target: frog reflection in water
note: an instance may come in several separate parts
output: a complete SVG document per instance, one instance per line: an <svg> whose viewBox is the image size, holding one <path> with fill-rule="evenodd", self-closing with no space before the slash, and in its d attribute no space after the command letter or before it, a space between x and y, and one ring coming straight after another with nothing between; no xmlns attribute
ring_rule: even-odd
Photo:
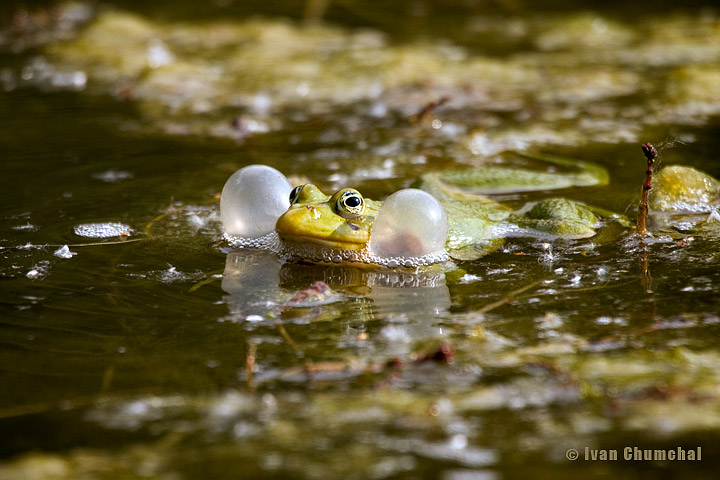
<svg viewBox="0 0 720 480"><path fill-rule="evenodd" d="M281 173L268 166L254 165L238 170L225 184L221 199L221 214L227 240L234 246L258 248L275 252L284 260L328 263L348 263L414 267L452 260L469 260L478 258L499 246L505 237L514 236L573 239L591 237L602 223L608 221L624 222L623 217L565 198L552 198L529 203L518 210L514 210L491 199L488 195L606 184L609 176L603 168L592 164L553 158L551 162L567 171L551 173L495 166L478 169L424 174L412 187L392 194L383 202L365 198L356 189L344 188L328 196L312 183L293 187Z"/></svg>

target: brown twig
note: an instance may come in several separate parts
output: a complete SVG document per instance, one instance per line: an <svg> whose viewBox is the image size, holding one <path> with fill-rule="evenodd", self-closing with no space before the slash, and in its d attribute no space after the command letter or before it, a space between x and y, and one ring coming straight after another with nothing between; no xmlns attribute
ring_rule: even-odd
<svg viewBox="0 0 720 480"><path fill-rule="evenodd" d="M647 160L647 167L645 180L643 186L642 198L638 210L637 231L640 236L647 236L647 217L649 208L648 205L648 200L649 192L652 188L652 178L654 162L658 155L657 150L649 143L640 145Z"/></svg>
<svg viewBox="0 0 720 480"><path fill-rule="evenodd" d="M143 231L148 238L154 238L151 232L152 227L155 223L176 210L174 203L174 197L170 197L170 204L168 208L162 213L153 218L144 228Z"/></svg>
<svg viewBox="0 0 720 480"><path fill-rule="evenodd" d="M434 111L441 106L448 102L450 98L446 96L442 96L439 100L430 102L423 106L421 110L412 118L414 124L418 124L427 120L434 116Z"/></svg>
<svg viewBox="0 0 720 480"><path fill-rule="evenodd" d="M488 304L477 310L477 313L483 314L491 311L514 300L518 295L538 285L541 281L536 281L528 284L522 287L511 292L503 298L495 302Z"/></svg>
<svg viewBox="0 0 720 480"><path fill-rule="evenodd" d="M246 356L245 368L246 378L247 383L249 391L255 391L256 387L256 383L254 378L254 374L256 363L257 347L257 343L254 341L248 341L248 350Z"/></svg>

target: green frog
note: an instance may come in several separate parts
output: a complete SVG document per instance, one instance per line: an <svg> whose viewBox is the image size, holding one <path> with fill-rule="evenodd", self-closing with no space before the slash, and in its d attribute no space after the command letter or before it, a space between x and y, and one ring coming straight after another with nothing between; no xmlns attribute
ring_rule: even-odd
<svg viewBox="0 0 720 480"><path fill-rule="evenodd" d="M608 174L602 167L589 163L552 157L549 161L555 171L537 171L496 166L463 170L450 170L425 174L409 188L398 191L382 201L366 198L356 189L344 188L328 195L311 183L292 186L282 173L268 166L254 165L239 169L225 184L221 198L221 214L226 238L233 246L265 249L275 252L284 260L329 263L343 263L414 267L455 260L475 260L499 247L507 237L520 236L544 239L573 239L593 237L601 225L612 221L625 225L627 220L622 216L565 198L555 197L527 203L517 210L491 199L492 194L509 193L608 184Z"/></svg>

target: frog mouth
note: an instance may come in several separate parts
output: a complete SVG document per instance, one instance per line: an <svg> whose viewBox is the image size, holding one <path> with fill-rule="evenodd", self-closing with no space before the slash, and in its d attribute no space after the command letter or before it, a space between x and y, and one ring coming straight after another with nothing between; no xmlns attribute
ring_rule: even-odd
<svg viewBox="0 0 720 480"><path fill-rule="evenodd" d="M293 243L307 245L314 245L332 250L345 250L360 251L365 248L365 243L341 241L307 235L297 234L293 234L278 232L279 237L284 241Z"/></svg>
<svg viewBox="0 0 720 480"><path fill-rule="evenodd" d="M331 250L343 250L360 251L366 247L368 236L367 232L356 228L351 230L347 225L347 220L339 217L325 208L314 206L306 206L298 208L292 207L277 220L275 230L282 241L296 244L311 245Z"/></svg>

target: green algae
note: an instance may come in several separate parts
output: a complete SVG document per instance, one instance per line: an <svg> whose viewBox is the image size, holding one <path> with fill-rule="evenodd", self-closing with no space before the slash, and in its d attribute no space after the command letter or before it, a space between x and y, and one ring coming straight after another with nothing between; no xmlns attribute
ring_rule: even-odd
<svg viewBox="0 0 720 480"><path fill-rule="evenodd" d="M432 97L448 96L454 109L520 112L531 102L537 113L519 130L503 130L516 139L506 149L524 149L536 145L574 145L587 141L637 140L643 125L654 125L675 110L682 111L685 123L712 112L716 99L713 64L719 56L717 18L707 17L689 39L673 35L673 47L695 53L686 57L684 67L672 62L667 76L647 73L655 64L656 35L638 35L629 27L593 14L536 20L534 31L540 50L502 59L478 55L450 44L422 42L394 45L380 32L369 30L349 31L330 26L303 27L284 21L258 19L239 22L226 21L202 24L161 24L125 11L102 12L75 39L46 49L53 63L86 71L95 89L135 100L158 130L170 133L238 137L237 131L222 127L216 116L229 109L249 110L248 116L260 130L273 129L281 119L275 114L287 108L319 111L364 101L378 101L391 111L418 109ZM644 115L626 118L629 111L614 103L637 95ZM688 19L681 16L662 19L670 31L676 31ZM581 115L584 121L568 129L565 120ZM509 142L501 139L491 130L488 134L493 143ZM642 99L651 84L654 91L652 101ZM704 111L690 107L702 103Z"/></svg>

